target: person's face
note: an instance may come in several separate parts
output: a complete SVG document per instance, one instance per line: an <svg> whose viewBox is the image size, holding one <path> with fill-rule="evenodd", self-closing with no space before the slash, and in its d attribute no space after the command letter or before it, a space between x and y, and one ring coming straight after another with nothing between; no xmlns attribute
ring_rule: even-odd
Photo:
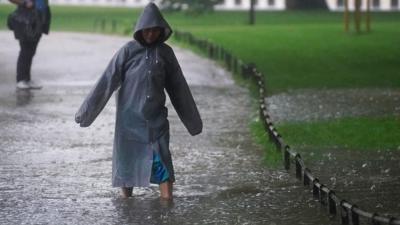
<svg viewBox="0 0 400 225"><path fill-rule="evenodd" d="M142 34L144 40L147 44L151 44L156 41L157 41L159 37L161 32L161 28L157 27L155 27L151 28L143 29Z"/></svg>

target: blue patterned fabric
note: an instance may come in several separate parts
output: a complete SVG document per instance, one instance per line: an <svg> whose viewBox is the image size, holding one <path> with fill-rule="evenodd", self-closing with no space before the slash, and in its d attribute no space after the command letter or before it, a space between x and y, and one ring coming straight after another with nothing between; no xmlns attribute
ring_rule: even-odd
<svg viewBox="0 0 400 225"><path fill-rule="evenodd" d="M169 174L166 168L161 161L160 155L158 153L154 152L153 155L152 174L151 173L150 183L159 184L165 182L169 179Z"/></svg>
<svg viewBox="0 0 400 225"><path fill-rule="evenodd" d="M35 0L35 8L40 11L46 11L44 10L48 7L48 3L47 0Z"/></svg>

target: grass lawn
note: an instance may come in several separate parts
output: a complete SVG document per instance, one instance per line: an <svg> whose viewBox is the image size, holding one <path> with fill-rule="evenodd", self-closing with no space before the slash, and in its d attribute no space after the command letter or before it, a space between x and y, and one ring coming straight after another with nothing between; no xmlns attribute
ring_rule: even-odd
<svg viewBox="0 0 400 225"><path fill-rule="evenodd" d="M90 32L94 32L94 24L96 20L101 19L113 20L117 21L120 31L122 31L128 28L132 28L133 24L140 13L139 9L124 8L110 7L88 7L66 6L51 6L52 18L51 31L69 31ZM6 18L9 13L12 12L15 7L14 5L6 5L0 4L0 20L5 22L0 23L0 29L6 29ZM106 24L110 26L110 23Z"/></svg>
<svg viewBox="0 0 400 225"><path fill-rule="evenodd" d="M260 18L260 24L252 27L244 25L235 25L223 24L219 26L198 25L194 26L183 25L182 29L189 31L198 36L206 38L227 48L246 62L253 62L266 76L268 94L286 91L290 89L308 88L379 87L400 87L400 13L388 15L376 14L376 22L372 24L373 30L370 34L355 35L354 33L345 34L341 22L341 14L336 13L324 14L310 12L309 14L298 13L298 21L292 21L290 17L283 22L270 23L269 19L275 21L279 18L265 16Z"/></svg>
<svg viewBox="0 0 400 225"><path fill-rule="evenodd" d="M220 12L191 17L181 13L166 13L165 16L173 28L189 32L223 46L247 63L252 62L265 74L268 95L295 89L310 88L314 89L327 88L400 88L400 12L372 13L372 32L357 35L353 32L343 33L342 14L317 11L295 11L293 12L257 12L257 26L246 26L248 15L244 12ZM352 149L400 149L400 124L398 118L387 117L385 118L347 118L339 120L308 123L288 123L279 125L278 129L289 144L304 148L323 148L342 147ZM65 7L53 6L52 30L93 32L96 19L104 18L118 22L117 29L121 34L131 30L141 10L126 8L79 7ZM10 5L0 5L0 19L5 22L0 24L0 29L5 29L6 15L15 8ZM264 134L259 123L254 123L250 126L260 141ZM107 23L107 30L110 31L111 23Z"/></svg>
<svg viewBox="0 0 400 225"><path fill-rule="evenodd" d="M309 150L345 148L360 150L391 150L396 149L400 150L400 118L392 117L384 117L364 118L345 118L332 121L306 122L290 123L279 125L277 128L289 143L295 143L299 148Z"/></svg>

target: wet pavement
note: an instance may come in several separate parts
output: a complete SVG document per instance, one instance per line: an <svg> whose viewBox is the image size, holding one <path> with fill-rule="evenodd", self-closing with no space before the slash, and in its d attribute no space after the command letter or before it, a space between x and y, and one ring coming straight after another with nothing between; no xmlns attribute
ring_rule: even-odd
<svg viewBox="0 0 400 225"><path fill-rule="evenodd" d="M18 45L10 32L0 31L0 224L200 224L265 224L269 225L316 224L338 224L337 219L330 220L327 213L312 198L310 191L304 188L293 176L282 169L269 169L263 165L263 151L252 143L247 124L257 115L251 115L252 103L247 91L235 85L226 72L212 62L198 57L188 51L176 48L176 53L194 95L204 122L204 131L200 136L191 137L186 131L169 103L171 128L171 151L176 172L175 197L172 203L160 201L157 186L134 190L134 197L126 200L120 197L119 189L111 187L111 171L112 143L115 114L115 102L113 97L92 126L84 129L74 123L74 114L95 81L102 72L114 52L127 41L127 37L117 37L89 34L53 33L40 43L33 67L33 78L39 79L45 87L39 91L15 91L14 69L18 51Z"/></svg>

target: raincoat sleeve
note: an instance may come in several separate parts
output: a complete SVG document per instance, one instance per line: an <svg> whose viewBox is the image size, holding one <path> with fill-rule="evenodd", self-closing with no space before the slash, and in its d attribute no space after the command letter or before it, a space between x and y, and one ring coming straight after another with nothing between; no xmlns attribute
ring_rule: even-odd
<svg viewBox="0 0 400 225"><path fill-rule="evenodd" d="M88 95L82 104L75 116L75 121L80 124L81 127L86 127L90 126L95 119L105 106L109 99L113 93L121 84L122 79L124 71L123 68L126 55L126 51L123 46L114 56L110 62L102 75Z"/></svg>
<svg viewBox="0 0 400 225"><path fill-rule="evenodd" d="M167 69L166 86L166 90L175 109L179 117L191 135L195 135L201 133L203 125L201 118L194 100L188 85L183 75L182 71L174 53L172 49L168 47L169 51L167 62L168 62Z"/></svg>

